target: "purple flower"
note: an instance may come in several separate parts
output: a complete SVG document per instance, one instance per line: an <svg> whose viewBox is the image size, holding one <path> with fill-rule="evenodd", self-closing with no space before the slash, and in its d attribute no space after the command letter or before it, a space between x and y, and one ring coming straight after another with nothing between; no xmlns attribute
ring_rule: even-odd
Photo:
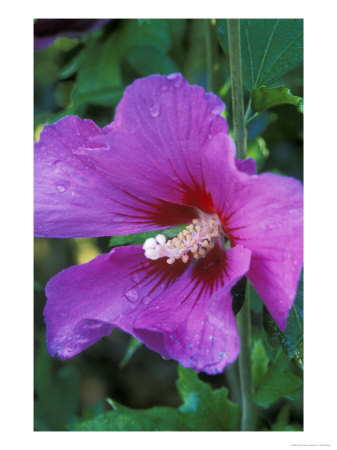
<svg viewBox="0 0 337 450"><path fill-rule="evenodd" d="M44 311L49 353L64 359L74 356L110 332L116 326L135 336L164 357L177 359L182 365L213 374L221 371L239 355L240 343L232 308L231 289L244 274L252 283L279 327L284 330L289 309L293 302L302 265L302 184L295 179L267 173L257 176L254 160L236 160L234 142L228 135L228 126L221 114L225 106L219 98L197 86L190 86L179 73L167 76L153 75L136 81L128 87L117 109L114 122L101 130L91 121L69 116L45 127L35 148L35 236L61 238L116 235L147 231L182 224L190 224L176 238L166 241L163 235L148 239L145 244L119 247L85 264L68 268L52 278L46 286L47 304ZM223 248L226 241L231 248Z"/></svg>

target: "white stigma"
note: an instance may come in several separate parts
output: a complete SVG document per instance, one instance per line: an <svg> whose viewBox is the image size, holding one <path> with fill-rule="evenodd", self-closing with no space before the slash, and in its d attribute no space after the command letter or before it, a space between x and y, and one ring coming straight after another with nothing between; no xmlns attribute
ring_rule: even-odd
<svg viewBox="0 0 337 450"><path fill-rule="evenodd" d="M142 247L145 251L145 255L148 259L155 260L166 257L168 264L173 264L176 260L180 259L187 264L190 252L194 258L205 257L207 251L214 247L213 240L220 236L221 223L217 216L205 216L201 219L196 219L174 238L167 240L163 234L159 234L154 238L148 238Z"/></svg>

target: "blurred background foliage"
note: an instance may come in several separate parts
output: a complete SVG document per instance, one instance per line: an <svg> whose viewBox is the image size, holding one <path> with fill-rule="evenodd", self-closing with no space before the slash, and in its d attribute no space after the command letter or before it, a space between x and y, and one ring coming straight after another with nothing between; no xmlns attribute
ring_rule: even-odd
<svg viewBox="0 0 337 450"><path fill-rule="evenodd" d="M37 141L43 126L69 114L92 119L102 128L113 120L115 108L122 96L124 90L134 79L154 73L167 74L178 71L192 84L198 84L220 96L226 104L225 115L231 128L231 99L228 55L224 44L220 45L223 21L200 19L114 19L85 24L75 20L52 20L47 23L39 19L34 21L36 47L34 58L34 137ZM177 365L175 361L165 360L142 345L130 349L126 358L130 337L118 329L81 354L68 361L61 361L46 354L45 327L42 313L45 302L44 286L51 277L64 268L89 261L98 254L109 250L109 237L81 239L35 239L35 401L35 430L63 430L81 420L90 419L111 408L105 399L109 397L130 408L147 408L158 405L175 407L183 403L176 388ZM303 116L292 104L282 104L267 109L248 124L248 155L256 159L259 171L270 171L303 179ZM260 412L258 430L301 430L303 405L302 390L292 397L280 398ZM268 341L263 326L261 301L252 287L253 351L256 358L255 377L262 376L280 348ZM234 363L225 373L211 377L201 373L199 377L214 388L229 386L229 399L238 402L237 367ZM285 85L294 96L303 97L302 65L298 64L268 87ZM301 369L295 360L289 361L293 373L301 377ZM250 92L245 92L245 104L249 102ZM277 360L282 365L282 355Z"/></svg>

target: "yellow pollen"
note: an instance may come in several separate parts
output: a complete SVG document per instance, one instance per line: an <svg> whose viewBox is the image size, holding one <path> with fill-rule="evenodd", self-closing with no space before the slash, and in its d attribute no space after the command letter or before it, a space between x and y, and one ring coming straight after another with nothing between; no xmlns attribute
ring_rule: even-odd
<svg viewBox="0 0 337 450"><path fill-rule="evenodd" d="M165 257L168 264L172 264L177 260L181 259L182 263L187 263L189 259L189 252L196 259L200 257L205 257L208 250L214 249L214 240L220 236L221 227L221 223L216 216L210 216L202 215L202 219L193 219L192 223L189 225L175 237L166 241L165 235L157 235L156 238L150 238L146 240L143 246L144 251L147 258L154 260Z"/></svg>

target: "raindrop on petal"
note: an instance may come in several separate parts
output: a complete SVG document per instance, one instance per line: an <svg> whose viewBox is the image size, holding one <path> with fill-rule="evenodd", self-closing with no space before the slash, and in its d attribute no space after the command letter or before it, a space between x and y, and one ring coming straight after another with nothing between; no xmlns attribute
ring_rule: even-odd
<svg viewBox="0 0 337 450"><path fill-rule="evenodd" d="M145 296L143 299L143 303L147 305L148 304L151 302L151 297L149 296Z"/></svg>
<svg viewBox="0 0 337 450"><path fill-rule="evenodd" d="M124 294L128 301L134 303L138 301L139 297L138 293L136 289L131 289L127 291Z"/></svg>
<svg viewBox="0 0 337 450"><path fill-rule="evenodd" d="M139 273L135 273L132 275L132 279L135 283L139 283L140 279L140 277Z"/></svg>
<svg viewBox="0 0 337 450"><path fill-rule="evenodd" d="M112 219L113 222L118 223L123 222L124 218L123 220L123 217L119 216L114 216Z"/></svg>
<svg viewBox="0 0 337 450"><path fill-rule="evenodd" d="M177 78L178 74L179 73L172 73L168 75L167 78L167 79L172 80Z"/></svg>
<svg viewBox="0 0 337 450"><path fill-rule="evenodd" d="M159 115L160 111L160 103L158 102L153 105L153 106L149 108L150 113L152 117L157 117Z"/></svg>
<svg viewBox="0 0 337 450"><path fill-rule="evenodd" d="M62 193L67 189L62 185L57 185L56 188L58 192Z"/></svg>

